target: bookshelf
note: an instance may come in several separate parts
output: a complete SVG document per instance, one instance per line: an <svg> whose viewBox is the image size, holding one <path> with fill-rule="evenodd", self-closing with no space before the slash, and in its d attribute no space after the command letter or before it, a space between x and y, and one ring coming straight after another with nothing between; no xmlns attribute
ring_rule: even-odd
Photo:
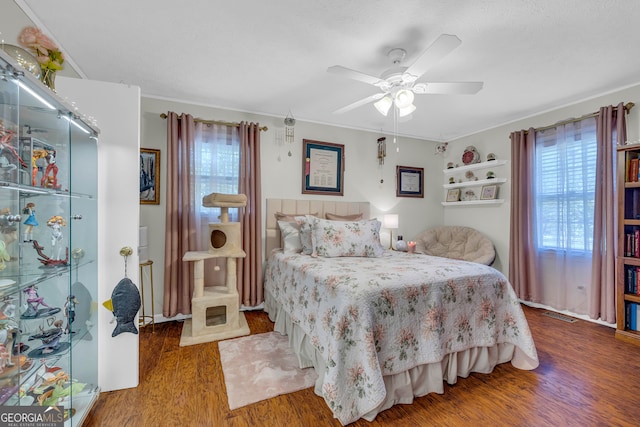
<svg viewBox="0 0 640 427"><path fill-rule="evenodd" d="M640 345L640 178L640 144L618 147L617 152L618 169L617 173L618 219L618 234L616 268L616 312L617 318L616 337L625 341Z"/></svg>

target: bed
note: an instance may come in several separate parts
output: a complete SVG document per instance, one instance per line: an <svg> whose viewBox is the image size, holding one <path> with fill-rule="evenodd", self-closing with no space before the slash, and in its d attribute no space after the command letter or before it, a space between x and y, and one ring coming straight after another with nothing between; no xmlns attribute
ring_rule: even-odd
<svg viewBox="0 0 640 427"><path fill-rule="evenodd" d="M313 367L319 375L314 391L323 398L335 416L344 426L361 418L371 421L380 412L396 404L410 404L415 397L433 392L444 393L444 381L452 384L473 372L490 373L497 364L511 362L516 368L530 370L539 366L536 349L525 317L513 289L502 273L486 265L425 255L367 248L369 256L340 256L330 252L323 255L319 234L314 238L316 256L300 253L289 246L278 250L286 236L281 234L274 213L314 214L315 218L324 218L327 213L368 218L369 208L367 203L309 201L267 199L266 223L265 309L278 332L287 335L302 367ZM368 240L367 226L377 240L375 221L344 221L344 225L309 219L317 228L355 229Z"/></svg>

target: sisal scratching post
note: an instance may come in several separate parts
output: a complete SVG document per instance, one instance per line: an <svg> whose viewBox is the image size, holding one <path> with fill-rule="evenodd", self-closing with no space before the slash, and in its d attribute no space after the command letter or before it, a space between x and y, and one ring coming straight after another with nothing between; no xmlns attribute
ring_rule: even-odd
<svg viewBox="0 0 640 427"><path fill-rule="evenodd" d="M194 291L192 299L192 318L185 320L181 337L180 346L184 346L243 336L250 333L244 314L239 309L239 296L237 290L237 276L236 271L237 259L247 257L242 248L240 223L235 222L231 223L228 219L228 208L237 208L246 206L246 195L213 193L203 198L203 207L221 207L221 223L209 223L209 251L187 251L183 257L183 261L192 262L194 271ZM212 258L226 258L225 284L214 286L205 286L204 267L204 261Z"/></svg>

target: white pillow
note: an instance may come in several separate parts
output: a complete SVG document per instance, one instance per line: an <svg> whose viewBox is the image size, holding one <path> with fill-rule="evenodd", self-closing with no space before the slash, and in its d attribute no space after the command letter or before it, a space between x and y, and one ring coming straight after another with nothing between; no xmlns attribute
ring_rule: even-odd
<svg viewBox="0 0 640 427"><path fill-rule="evenodd" d="M299 234L300 226L297 222L292 222L280 220L277 223L280 229L281 235L282 236L283 250L286 253L298 253L302 252L302 246L300 236Z"/></svg>
<svg viewBox="0 0 640 427"><path fill-rule="evenodd" d="M379 231L381 226L381 222L377 220L349 221L334 221L308 217L311 224L311 233L313 249L312 255L324 257L378 257L384 254L385 250L380 241Z"/></svg>

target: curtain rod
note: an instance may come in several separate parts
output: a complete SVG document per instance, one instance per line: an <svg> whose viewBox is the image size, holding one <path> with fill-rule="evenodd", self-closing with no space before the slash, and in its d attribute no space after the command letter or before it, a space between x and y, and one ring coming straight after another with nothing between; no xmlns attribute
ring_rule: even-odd
<svg viewBox="0 0 640 427"><path fill-rule="evenodd" d="M543 131L557 127L563 125L580 121L584 119L597 116L600 112L595 112L590 114L584 115L578 118L567 119L556 123L555 124L538 128L534 128L534 131ZM633 102L629 102L623 106L627 114L633 108L635 104ZM525 134L529 133L525 130Z"/></svg>
<svg viewBox="0 0 640 427"><path fill-rule="evenodd" d="M206 120L199 118L194 118L194 121L206 124L211 124L222 125L226 126L239 127L240 123L235 122L231 122L212 120ZM263 126L258 129L261 131L267 131L269 127L265 126ZM159 116L164 119L168 117L166 113L163 113Z"/></svg>

